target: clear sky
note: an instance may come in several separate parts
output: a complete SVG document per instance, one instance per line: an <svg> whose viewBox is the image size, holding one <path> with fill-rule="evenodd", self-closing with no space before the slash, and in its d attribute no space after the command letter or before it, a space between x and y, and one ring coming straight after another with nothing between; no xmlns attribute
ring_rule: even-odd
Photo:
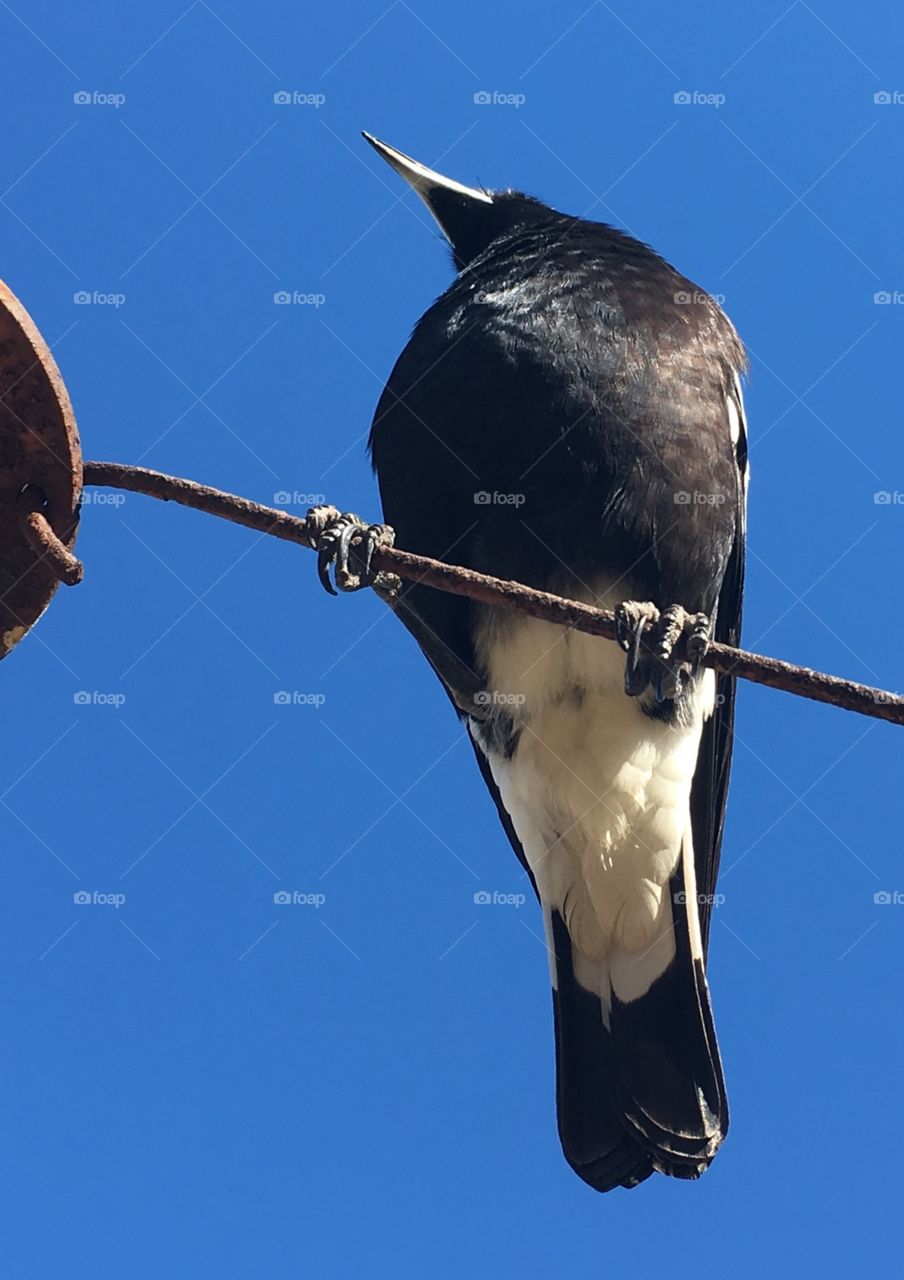
<svg viewBox="0 0 904 1280"><path fill-rule="evenodd" d="M886 1270L899 1263L904 893L901 842L901 730L748 685L741 690L735 770L709 968L734 1120L727 1142L706 1178L596 1197L564 1165L555 1132L551 1008L536 904L475 904L475 893L529 894L445 697L409 639L374 597L327 598L307 551L131 495L85 507L78 547L87 571L2 667L0 1047L3 1274L12 1278L664 1275L683 1280L714 1266L731 1277ZM11 0L0 8L5 103L0 270L51 342L75 404L86 456L145 464L304 512L311 494L375 518L380 509L363 446L378 393L415 320L452 277L447 254L421 207L358 137L363 127L463 182L523 188L564 210L613 221L647 241L723 302L751 349L752 476L746 645L891 689L900 684L904 454L901 437L903 20L892 0L724 3L345 3L156 0L142 5Z"/></svg>

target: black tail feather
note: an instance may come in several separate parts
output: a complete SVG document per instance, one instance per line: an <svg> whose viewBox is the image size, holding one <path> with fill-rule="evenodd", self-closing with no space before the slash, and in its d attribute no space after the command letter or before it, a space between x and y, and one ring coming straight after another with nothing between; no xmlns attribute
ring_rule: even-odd
<svg viewBox="0 0 904 1280"><path fill-rule="evenodd" d="M670 965L641 998L625 1003L613 995L607 1028L600 999L579 985L574 976L571 939L559 913L552 912L552 941L555 948L557 987L554 996L556 1030L559 1131L566 1159L582 1178L601 1192L618 1185L634 1186L655 1171L681 1178L697 1178L707 1169L728 1129L728 1111L703 964L692 957L679 879L673 882L676 954Z"/></svg>
<svg viewBox="0 0 904 1280"><path fill-rule="evenodd" d="M610 1037L603 1021L600 999L577 984L573 971L571 939L560 914L552 911L552 939L558 981L553 993L556 1037L558 1122L561 1144L568 1163L585 1182L601 1192L620 1186L633 1187L653 1173L652 1159L626 1129L611 1098L610 1088L613 1072Z"/></svg>

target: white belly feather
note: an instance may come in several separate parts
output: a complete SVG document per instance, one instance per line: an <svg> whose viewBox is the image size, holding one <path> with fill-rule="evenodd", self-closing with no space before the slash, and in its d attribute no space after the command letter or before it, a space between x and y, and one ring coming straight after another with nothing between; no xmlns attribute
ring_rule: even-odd
<svg viewBox="0 0 904 1280"><path fill-rule="evenodd" d="M667 724L644 715L637 699L624 695L624 653L611 642L520 615L485 609L477 629L478 651L488 673L489 706L511 714L521 733L512 758L487 751L493 775L535 878L547 916L554 907L563 915L575 948L575 971L578 981L607 1001L610 984L623 1000L642 995L675 955L669 881L683 852L690 857L689 796L704 718L712 713L715 683L713 672L704 672L689 725ZM611 592L587 597L602 607L613 607Z"/></svg>

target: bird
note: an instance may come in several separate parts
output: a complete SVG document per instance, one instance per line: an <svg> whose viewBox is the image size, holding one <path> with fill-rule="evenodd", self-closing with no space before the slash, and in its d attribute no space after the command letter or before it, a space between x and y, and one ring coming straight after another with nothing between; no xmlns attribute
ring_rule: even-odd
<svg viewBox="0 0 904 1280"><path fill-rule="evenodd" d="M368 443L387 525L370 527L368 559L388 525L404 549L614 611L618 643L417 584L398 592L393 606L435 671L461 719L506 834L542 907L552 982L558 1131L565 1159L578 1176L596 1191L635 1187L655 1173L695 1180L709 1167L727 1132L729 1113L705 969L733 742L734 680L702 665L710 641L738 645L743 595L748 464L742 385L748 361L737 331L716 301L645 244L611 225L565 214L518 190L466 187L367 133L362 136L422 200L450 248L456 278L416 324L378 400Z"/></svg>

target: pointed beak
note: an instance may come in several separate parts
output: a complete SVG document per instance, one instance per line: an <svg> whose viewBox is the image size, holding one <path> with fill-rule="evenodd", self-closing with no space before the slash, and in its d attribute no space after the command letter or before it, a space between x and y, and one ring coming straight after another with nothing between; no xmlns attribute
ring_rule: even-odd
<svg viewBox="0 0 904 1280"><path fill-rule="evenodd" d="M443 226L433 202L433 197L440 193L453 194L483 204L492 204L492 197L484 191L466 186L436 172L366 132L362 132L362 136L393 169L408 183L421 198L445 235L449 238L447 230Z"/></svg>

